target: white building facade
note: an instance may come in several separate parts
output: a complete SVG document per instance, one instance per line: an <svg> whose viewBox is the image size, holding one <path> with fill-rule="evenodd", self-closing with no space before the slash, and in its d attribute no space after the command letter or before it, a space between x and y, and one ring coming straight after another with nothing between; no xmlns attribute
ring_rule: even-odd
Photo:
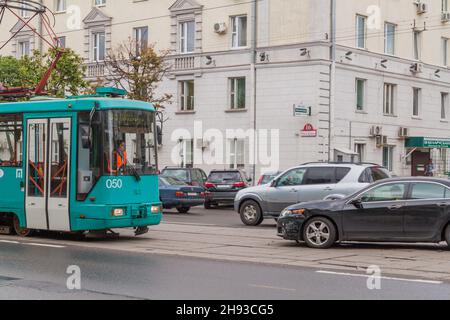
<svg viewBox="0 0 450 320"><path fill-rule="evenodd" d="M173 68L157 90L173 95L173 103L166 106L160 160L162 166L198 166L206 170L241 167L254 177L267 170L283 170L302 163L320 161L363 161L384 165L397 175L422 175L430 157L435 162L439 176L449 171L447 150L450 146L450 76L449 63L450 15L447 0L422 0L418 2L407 0L260 0L256 1L236 0L133 0L47 0L45 5L56 11L56 31L66 45L84 57L87 65L87 78L93 80L104 75L105 52L131 37L154 44L161 50L172 50L168 61ZM25 30L0 54L20 56L32 50L46 47ZM18 27L14 20L0 26L0 41L6 40Z"/></svg>

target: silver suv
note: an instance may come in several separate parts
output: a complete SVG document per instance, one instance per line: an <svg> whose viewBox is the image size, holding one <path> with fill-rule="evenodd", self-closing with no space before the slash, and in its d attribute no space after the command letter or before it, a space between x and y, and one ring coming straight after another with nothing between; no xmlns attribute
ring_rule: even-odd
<svg viewBox="0 0 450 320"><path fill-rule="evenodd" d="M357 191L376 181L383 179L390 178L390 173L384 168L374 164L316 163L309 163L298 167L287 170L278 176L269 184L248 188L241 191L237 194L234 203L235 210L240 214L242 222L249 226L256 226L262 223L265 217L278 218L283 209L294 204L311 201L344 197Z"/></svg>

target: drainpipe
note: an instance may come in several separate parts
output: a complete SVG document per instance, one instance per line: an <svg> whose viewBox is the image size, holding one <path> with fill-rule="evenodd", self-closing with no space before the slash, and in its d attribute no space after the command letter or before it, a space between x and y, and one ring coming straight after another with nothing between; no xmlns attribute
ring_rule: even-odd
<svg viewBox="0 0 450 320"><path fill-rule="evenodd" d="M38 23L38 33L42 35L43 29L43 23L42 18L43 17L39 16ZM43 42L42 38L39 37L38 40L38 47L40 52L43 52ZM43 0L39 0L40 4L43 5Z"/></svg>
<svg viewBox="0 0 450 320"><path fill-rule="evenodd" d="M330 50L330 82L329 105L329 125L328 148L328 161L332 161L332 146L334 142L333 139L334 133L332 132L333 128L335 103L335 85L336 63L336 0L330 0L330 36L331 34L330 43L331 41Z"/></svg>
<svg viewBox="0 0 450 320"><path fill-rule="evenodd" d="M252 118L253 125L253 154L253 162L252 177L254 183L256 180L256 171L257 149L257 136L256 132L257 128L257 104L256 100L257 96L257 72L256 68L257 58L257 12L258 8L257 4L258 0L254 0L252 3L252 19L251 23L252 27L252 35L251 48L252 54L251 69L251 73L252 85L251 83L252 91L252 101L253 119Z"/></svg>

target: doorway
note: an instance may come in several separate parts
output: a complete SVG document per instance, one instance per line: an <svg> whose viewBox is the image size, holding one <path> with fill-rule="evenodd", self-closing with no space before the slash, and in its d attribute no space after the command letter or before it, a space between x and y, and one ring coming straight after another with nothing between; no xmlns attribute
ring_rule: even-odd
<svg viewBox="0 0 450 320"><path fill-rule="evenodd" d="M412 176L425 176L425 172L426 166L429 162L431 158L431 155L429 150L427 151L417 150L413 152L411 166L412 164Z"/></svg>

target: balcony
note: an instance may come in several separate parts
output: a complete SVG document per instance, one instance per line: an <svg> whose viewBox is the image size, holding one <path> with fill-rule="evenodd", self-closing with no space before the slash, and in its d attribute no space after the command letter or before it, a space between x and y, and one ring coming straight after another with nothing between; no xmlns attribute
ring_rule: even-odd
<svg viewBox="0 0 450 320"><path fill-rule="evenodd" d="M196 57L194 56L178 56L174 58L174 64L173 66L175 71L187 70L194 69L196 66Z"/></svg>
<svg viewBox="0 0 450 320"><path fill-rule="evenodd" d="M106 68L104 63L100 62L92 62L94 63L90 63L86 64L86 77L90 79L95 78L100 78L105 76L106 74Z"/></svg>

